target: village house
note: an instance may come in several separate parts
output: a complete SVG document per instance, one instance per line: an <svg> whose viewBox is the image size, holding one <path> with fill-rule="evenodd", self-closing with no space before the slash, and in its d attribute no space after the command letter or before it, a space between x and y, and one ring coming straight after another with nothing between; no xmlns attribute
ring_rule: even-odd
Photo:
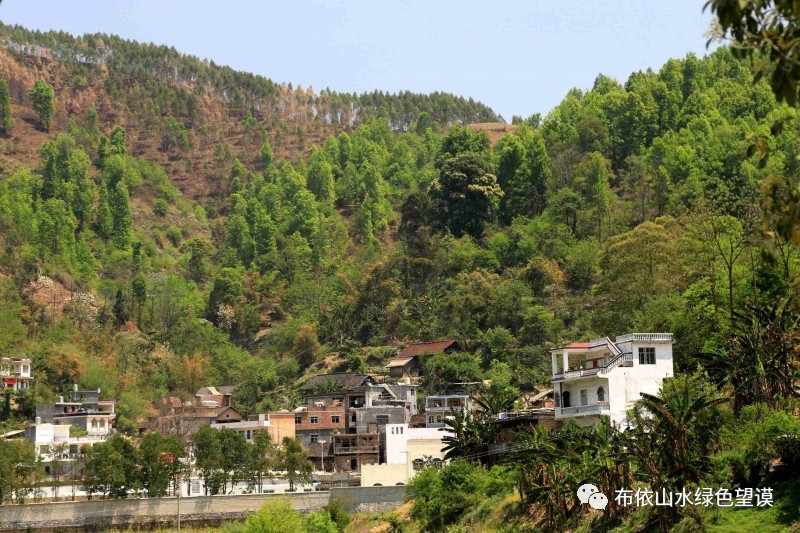
<svg viewBox="0 0 800 533"><path fill-rule="evenodd" d="M231 406L232 397L236 389L236 386L221 386L217 387L211 386L207 386L199 389L195 394L195 405L202 406L226 407Z"/></svg>
<svg viewBox="0 0 800 533"><path fill-rule="evenodd" d="M81 391L76 384L66 397L60 396L59 401L52 404L40 404L36 406L36 418L45 424L64 425L70 425L89 436L95 436L106 435L111 432L115 417L115 400L100 400L101 389Z"/></svg>
<svg viewBox="0 0 800 533"><path fill-rule="evenodd" d="M405 485L419 471L428 466L441 466L445 460L445 449L444 437L453 434L441 428L417 428L411 427L407 424L388 424L382 428L380 435L380 444L382 452L382 459L380 463L361 465L361 486L382 486Z"/></svg>
<svg viewBox="0 0 800 533"><path fill-rule="evenodd" d="M616 337L613 342L608 336L586 342L576 342L551 350L552 378L554 393L554 411L556 420L574 419L580 425L586 426L598 423L601 416L608 416L615 425L626 427L626 412L642 393L657 395L664 379L673 375L673 364L672 349L673 337L671 333L634 333Z"/></svg>
<svg viewBox="0 0 800 533"><path fill-rule="evenodd" d="M298 434L308 436L304 440L315 464L322 465L324 456L330 454L332 461L325 467L343 471L360 471L361 465L376 463L380 460L380 450L379 435L380 429L388 424L406 424L417 412L416 386L405 380L400 383L376 383L371 376L349 373L336 373L313 377L301 387L305 397L305 411L301 410L298 415L303 423L308 415L308 425L304 425ZM320 417L336 416L333 411L341 410L343 417L338 419L338 426L323 432L321 427L311 429L312 425L322 426ZM317 424L311 424L312 416L317 416ZM310 442L311 435L316 435L317 442Z"/></svg>
<svg viewBox="0 0 800 533"><path fill-rule="evenodd" d="M33 443L38 457L45 464L45 473L50 473L50 465L55 460L66 461L62 468L64 474L70 470L68 463L84 453L85 448L106 440L113 431L115 415L115 400L100 400L101 390L80 391L75 384L65 399L62 395L56 403L37 405L35 423L25 428L25 437Z"/></svg>
<svg viewBox="0 0 800 533"><path fill-rule="evenodd" d="M455 413L465 411L470 412L473 408L472 399L468 394L460 393L452 393L454 394L433 395L425 397L425 427L432 428L440 428L445 426L445 421L448 417L452 417Z"/></svg>
<svg viewBox="0 0 800 533"><path fill-rule="evenodd" d="M186 442L202 427L214 423L232 423L241 422L244 418L241 412L229 405L223 407L215 400L206 400L206 405L197 405L197 395L193 401L184 401L176 396L166 396L156 402L157 415L149 418L139 429L141 434L147 431L156 431L166 435L176 435Z"/></svg>
<svg viewBox="0 0 800 533"><path fill-rule="evenodd" d="M3 390L10 388L15 391L29 390L33 379L31 358L16 358L4 357L0 359L0 377L2 380Z"/></svg>
<svg viewBox="0 0 800 533"><path fill-rule="evenodd" d="M456 340L440 340L440 341L417 343L409 344L393 359L387 365L389 372L389 376L395 378L406 378L419 376L421 365L420 358L427 355L432 355L442 353L451 353L463 350Z"/></svg>
<svg viewBox="0 0 800 533"><path fill-rule="evenodd" d="M294 413L287 411L282 412L268 413L254 415L245 420L221 421L216 420L210 423L210 426L215 429L219 429L226 428L237 432L248 442L254 439L256 435L259 431L266 431L270 436L274 443L280 444L284 438L294 439L296 435L295 430L295 418ZM231 413L229 412L226 407L226 412Z"/></svg>

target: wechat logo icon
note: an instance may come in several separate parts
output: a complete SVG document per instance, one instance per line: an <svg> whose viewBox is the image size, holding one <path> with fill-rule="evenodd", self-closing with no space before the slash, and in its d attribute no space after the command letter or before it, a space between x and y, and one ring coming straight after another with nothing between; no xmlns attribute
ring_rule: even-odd
<svg viewBox="0 0 800 533"><path fill-rule="evenodd" d="M577 492L577 496L581 504L589 504L589 506L596 510L604 510L608 504L608 498L602 493L599 490L595 485L586 483L578 488Z"/></svg>

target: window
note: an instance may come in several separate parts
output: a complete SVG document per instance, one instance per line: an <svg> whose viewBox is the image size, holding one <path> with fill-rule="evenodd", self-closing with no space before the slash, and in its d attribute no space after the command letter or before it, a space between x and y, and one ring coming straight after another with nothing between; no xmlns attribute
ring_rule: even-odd
<svg viewBox="0 0 800 533"><path fill-rule="evenodd" d="M339 424L340 422L340 417L337 415L333 415L335 416L331 416L331 423L334 424Z"/></svg>
<svg viewBox="0 0 800 533"><path fill-rule="evenodd" d="M434 424L435 422L434 415L433 417L432 415L428 417L428 423L430 424Z"/></svg>
<svg viewBox="0 0 800 533"><path fill-rule="evenodd" d="M424 460L420 458L418 458L413 460L413 467L415 471L419 471L423 469L424 467Z"/></svg>
<svg viewBox="0 0 800 533"><path fill-rule="evenodd" d="M586 389L582 389L581 391L580 389L580 397L581 405L584 406L588 405L588 393Z"/></svg>
<svg viewBox="0 0 800 533"><path fill-rule="evenodd" d="M432 462L434 467L436 468L440 468L443 466L443 462L442 459L438 458L434 458Z"/></svg>
<svg viewBox="0 0 800 533"><path fill-rule="evenodd" d="M598 402L602 402L605 401L605 394L604 387L600 386L597 390L597 396Z"/></svg>
<svg viewBox="0 0 800 533"><path fill-rule="evenodd" d="M318 443L319 441L319 435L317 434L311 434L310 437L310 442L313 443Z"/></svg>
<svg viewBox="0 0 800 533"><path fill-rule="evenodd" d="M443 420L441 415L437 415L436 418L436 423L442 423Z"/></svg>
<svg viewBox="0 0 800 533"><path fill-rule="evenodd" d="M295 424L299 425L302 424L302 417L300 416L295 416Z"/></svg>
<svg viewBox="0 0 800 533"><path fill-rule="evenodd" d="M556 407L560 407L560 395L557 391L554 395L554 406Z"/></svg>
<svg viewBox="0 0 800 533"><path fill-rule="evenodd" d="M639 364L656 364L655 355L655 347L644 347L638 349L639 357Z"/></svg>
<svg viewBox="0 0 800 533"><path fill-rule="evenodd" d="M376 417L376 421L378 425L385 425L389 423L389 416L387 415L377 415Z"/></svg>
<svg viewBox="0 0 800 533"><path fill-rule="evenodd" d="M70 455L72 455L73 456L78 454L78 445L70 445L69 450Z"/></svg>
<svg viewBox="0 0 800 533"><path fill-rule="evenodd" d="M319 422L319 417L317 416L311 416L310 419L310 424L318 424Z"/></svg>

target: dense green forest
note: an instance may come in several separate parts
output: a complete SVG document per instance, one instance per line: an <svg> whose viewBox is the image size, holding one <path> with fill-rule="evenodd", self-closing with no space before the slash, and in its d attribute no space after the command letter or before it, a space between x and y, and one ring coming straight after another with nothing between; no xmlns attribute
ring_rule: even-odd
<svg viewBox="0 0 800 533"><path fill-rule="evenodd" d="M673 331L677 378L672 388L639 407L645 439L568 428L555 435L532 433L529 453L514 474L454 462L450 479L427 473L415 483L420 492L448 501L446 482L473 484L459 492L505 496L516 486L528 501L543 504L547 527L562 527L575 513L543 487L568 486L588 468L586 449L605 458L631 453L635 467L594 471L613 489L647 474L663 487L680 488L710 476L756 485L764 479L766 464L787 452L764 443L776 435L797 434L796 421L789 414L798 368L798 245L777 233L767 190L798 185L800 148L795 132L772 125L795 116L795 109L777 102L767 81L755 81L749 66L722 47L707 57L670 60L658 71L635 72L623 83L600 74L590 91L574 89L550 113L517 120L499 140L458 123L497 120L485 106L446 95L310 95L303 109L343 129L295 158L276 157L270 142L270 115L284 103L288 88L159 47L98 35L80 38L0 26L0 38L13 54L40 54L90 75L102 65L109 94L130 97L122 88L133 79L143 92L140 102L170 102L159 109L128 107L128 114L152 113L164 122L164 152L188 142L176 116L189 123L195 98L206 95L249 108L248 119L264 131L258 152L245 161L233 156L213 196L190 202L146 152L131 153L126 128L106 124L92 107L50 124L50 114L59 112L59 90L42 81L23 89L40 130L50 130L34 165L20 165L4 153L0 198L0 354L30 354L36 378L32 392L19 397L20 412L3 415L10 426L32 416L32 406L77 384L118 398L118 430L133 433L158 398L169 393L188 395L206 384L237 384L236 405L248 413L295 405L297 382L310 373L334 369L379 372L402 341L457 338L466 353L425 360L423 390L436 393L448 382L491 378L494 395L507 398L549 382L548 348L563 341L641 331ZM414 515L435 530L457 520L465 510L428 506L422 497ZM453 444L453 456L475 457L489 448L493 434ZM0 93L5 138L15 131L10 100L17 92L11 84ZM618 520L622 514L612 508L604 519ZM673 415L682 408L681 426L676 430Z"/></svg>
<svg viewBox="0 0 800 533"><path fill-rule="evenodd" d="M770 124L795 112L776 103L766 82L754 84L748 67L722 49L705 59L670 60L659 72L635 72L623 85L601 74L590 91L573 90L545 118L531 117L492 145L485 133L457 126L434 133L424 112L406 133L393 133L385 110L348 133L330 137L295 161L276 160L266 140L255 168L234 161L227 176L219 176L232 192L224 204L186 202L158 166L128 154L123 127L103 133L93 112L71 120L71 129L41 146L38 167L17 170L0 184L2 238L4 352L26 351L35 357L40 395L58 392L73 381L117 395L130 412L129 424L144 413L146 401L169 391L190 391L202 382L245 383L240 401L249 409L273 406L270 392L289 388L303 371L331 351L339 352L351 369L379 366L390 350L372 350L404 340L461 338L470 351L461 358L431 359L430 382L501 375L523 389L547 382L545 348L563 340L632 331L674 331L679 369L717 365L726 350L725 341L738 311L751 307L763 310L793 297L797 272L797 245L765 238L761 186L771 180L796 180L798 144L790 132L770 136ZM49 313L29 298L39 276L48 276L71 293L59 313ZM765 165L750 149L754 132L774 148Z"/></svg>

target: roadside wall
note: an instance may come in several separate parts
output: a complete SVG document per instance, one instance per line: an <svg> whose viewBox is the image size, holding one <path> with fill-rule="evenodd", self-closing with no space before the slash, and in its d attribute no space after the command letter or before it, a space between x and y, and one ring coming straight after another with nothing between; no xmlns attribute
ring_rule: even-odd
<svg viewBox="0 0 800 533"><path fill-rule="evenodd" d="M104 531L110 529L146 529L175 523L178 509L178 499L171 497L165 498L46 503L0 506L0 531L36 530L43 532L61 533L65 530L80 531ZM406 487L349 487L316 492L285 494L221 495L180 498L181 523L205 524L214 525L225 521L241 519L256 511L268 501L289 499L294 508L304 513L321 509L332 499L340 499L350 512L379 512L396 508L402 503Z"/></svg>
<svg viewBox="0 0 800 533"><path fill-rule="evenodd" d="M171 524L176 520L178 505L177 498L164 498L69 502L0 506L0 531L13 531L29 529L54 532L66 529L86 531L99 531L118 528L148 528L164 524ZM187 523L218 523L222 521L239 519L257 510L269 499L290 499L294 508L304 512L314 511L327 505L330 495L327 491L286 495L241 495L180 498L181 521Z"/></svg>
<svg viewBox="0 0 800 533"><path fill-rule="evenodd" d="M375 513L394 509L398 507L403 503L405 495L406 486L386 486L382 487L354 487L332 488L330 494L330 499L341 500L350 513Z"/></svg>

